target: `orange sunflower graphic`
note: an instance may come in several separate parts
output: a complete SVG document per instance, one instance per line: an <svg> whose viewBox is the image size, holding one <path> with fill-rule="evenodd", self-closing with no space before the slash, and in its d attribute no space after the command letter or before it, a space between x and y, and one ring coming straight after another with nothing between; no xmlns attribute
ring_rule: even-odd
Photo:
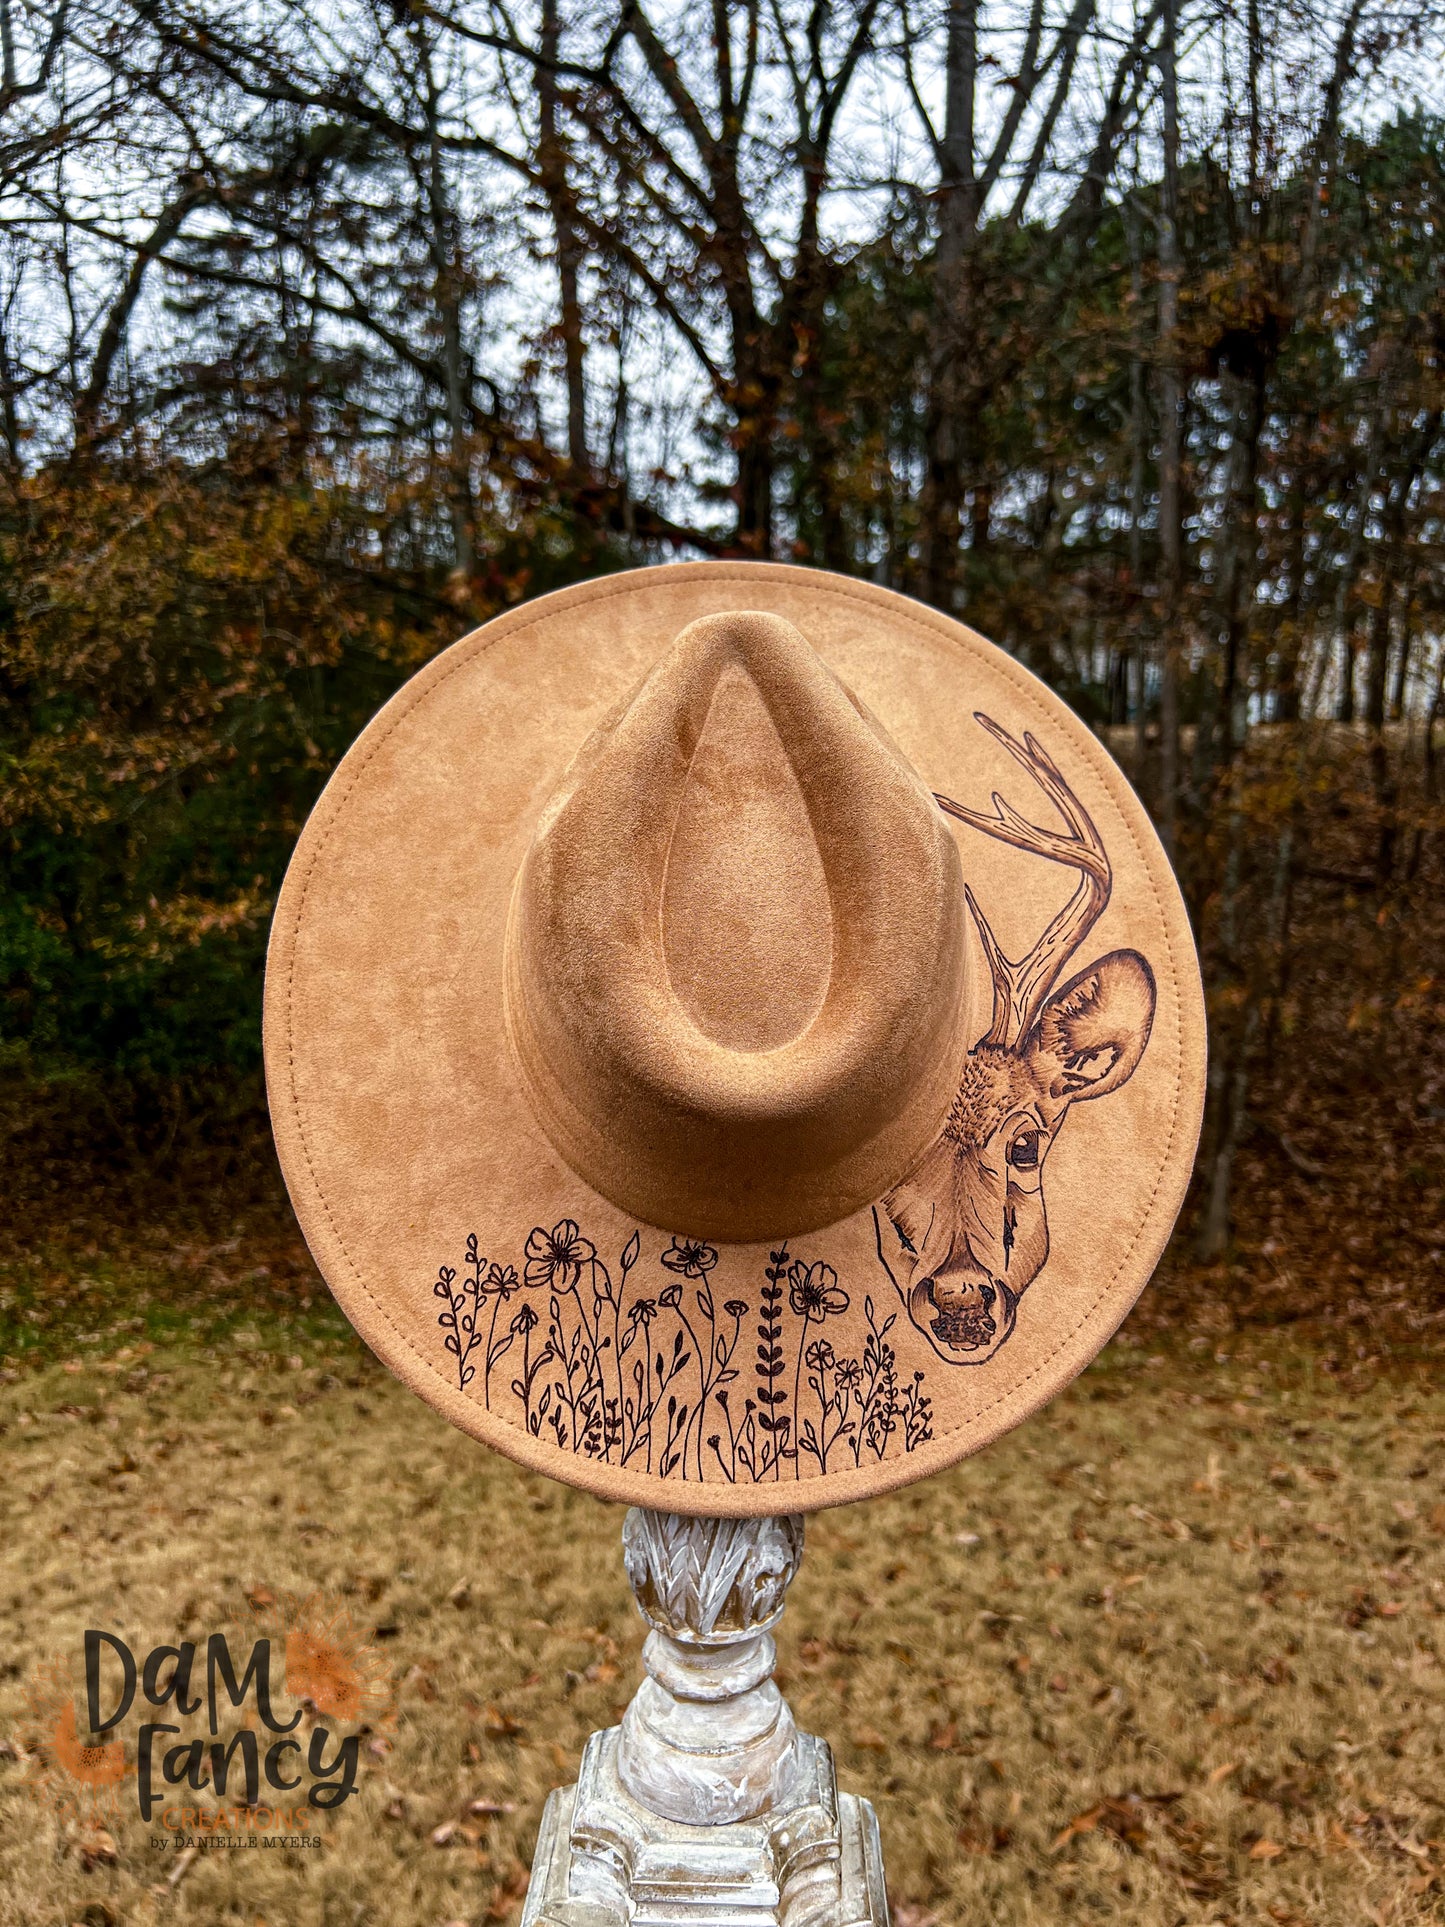
<svg viewBox="0 0 1445 1927"><path fill-rule="evenodd" d="M70 1660L61 1657L37 1662L27 1686L31 1787L37 1798L65 1818L93 1818L103 1812L118 1813L120 1786L132 1769L125 1759L121 1740L90 1744L80 1741L76 1711L76 1685Z"/></svg>
<svg viewBox="0 0 1445 1927"><path fill-rule="evenodd" d="M286 1693L308 1707L314 1715L346 1724L390 1725L395 1719L392 1667L345 1609L318 1593L303 1598L280 1594L264 1608L252 1607L269 1632L284 1642Z"/></svg>

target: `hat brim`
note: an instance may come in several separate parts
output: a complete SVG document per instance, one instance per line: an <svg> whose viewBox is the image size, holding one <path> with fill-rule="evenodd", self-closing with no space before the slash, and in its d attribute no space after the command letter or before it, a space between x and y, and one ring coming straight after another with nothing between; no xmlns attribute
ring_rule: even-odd
<svg viewBox="0 0 1445 1927"><path fill-rule="evenodd" d="M1203 999L1189 923L1166 857L1129 783L1085 724L1024 668L965 627L894 593L842 577L770 564L700 562L629 572L556 593L496 619L433 660L377 715L339 765L302 833L278 902L267 965L266 1077L280 1162L303 1233L340 1306L386 1366L460 1429L526 1465L607 1498L685 1513L737 1515L816 1509L895 1488L976 1452L1039 1407L1087 1364L1118 1326L1154 1269L1185 1196L1198 1135L1206 1071ZM987 816L994 795L1055 833L1061 819L1002 738L1033 736L1099 833L1113 877L1106 909L1064 969L1042 1032L970 1055L950 1136L908 1183L836 1225L773 1245L706 1245L626 1217L564 1164L532 1117L503 1025L503 940L512 888L540 811L588 733L696 617L752 608L789 619L885 725L931 789ZM1026 956L1079 880L1065 865L957 823L962 868L978 913L1006 957ZM993 983L977 926L965 971L970 1040L990 1032Z"/></svg>

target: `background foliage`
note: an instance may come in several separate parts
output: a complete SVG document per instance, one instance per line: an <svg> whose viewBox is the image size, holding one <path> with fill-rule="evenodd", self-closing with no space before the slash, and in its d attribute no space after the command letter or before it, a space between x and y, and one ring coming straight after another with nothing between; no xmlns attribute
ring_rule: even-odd
<svg viewBox="0 0 1445 1927"><path fill-rule="evenodd" d="M8 1120L52 1214L76 1167L226 1143L257 1113L261 968L268 917L292 841L330 766L389 691L463 629L522 598L601 570L694 555L771 556L866 575L963 615L1057 686L1123 757L1176 860L1207 963L1214 1056L1195 1238L1211 1260L1276 1216L1335 1267L1357 1224L1389 1226L1410 1291L1438 1289L1442 1062L1439 944L1445 151L1438 9L1376 0L913 5L911 0L716 0L709 20L672 4L380 0L336 10L209 0L0 0L0 1025Z"/></svg>

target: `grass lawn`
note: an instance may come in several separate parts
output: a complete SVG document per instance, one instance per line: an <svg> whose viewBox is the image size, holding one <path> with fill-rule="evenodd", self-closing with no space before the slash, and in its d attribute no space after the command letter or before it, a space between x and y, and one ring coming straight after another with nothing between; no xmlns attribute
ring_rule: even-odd
<svg viewBox="0 0 1445 1927"><path fill-rule="evenodd" d="M545 1793L574 1774L587 1733L618 1718L637 1677L641 1633L620 1569L618 1511L519 1471L454 1433L371 1362L325 1303L181 1318L153 1315L134 1279L117 1281L104 1330L51 1328L42 1347L13 1347L0 1396L0 1737L0 1924L241 1923L257 1927L425 1927L515 1919ZM974 1461L898 1496L815 1517L780 1639L782 1678L801 1724L833 1742L843 1782L877 1803L899 1927L1092 1920L1399 1927L1445 1919L1445 1394L1422 1362L1328 1361L1277 1331L1160 1344L1148 1331L1127 1333L1049 1410ZM180 1856L136 1816L133 1786L103 1832L36 1799L35 1667L80 1650L87 1625L119 1631L136 1651L230 1627L241 1652L268 1613L318 1591L346 1610L397 1713L366 1736L354 1798L317 1822L322 1848Z"/></svg>

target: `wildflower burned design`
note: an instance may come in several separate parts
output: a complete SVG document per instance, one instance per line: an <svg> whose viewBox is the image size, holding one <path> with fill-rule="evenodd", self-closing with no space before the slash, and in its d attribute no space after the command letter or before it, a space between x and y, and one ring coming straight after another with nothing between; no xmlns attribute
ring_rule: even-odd
<svg viewBox="0 0 1445 1927"><path fill-rule="evenodd" d="M901 1371L892 1334L897 1314L881 1319L870 1294L863 1298L864 1331L856 1356L845 1355L828 1335L853 1302L833 1266L793 1255L786 1243L768 1252L761 1278L723 1297L717 1284L720 1251L705 1241L676 1237L649 1258L635 1229L612 1265L571 1218L548 1228L536 1225L525 1239L520 1269L485 1256L475 1234L468 1236L460 1266L440 1265L432 1287L444 1352L457 1388L556 1448L595 1461L677 1480L734 1484L805 1479L907 1455L934 1437L932 1408L923 1370Z"/></svg>

